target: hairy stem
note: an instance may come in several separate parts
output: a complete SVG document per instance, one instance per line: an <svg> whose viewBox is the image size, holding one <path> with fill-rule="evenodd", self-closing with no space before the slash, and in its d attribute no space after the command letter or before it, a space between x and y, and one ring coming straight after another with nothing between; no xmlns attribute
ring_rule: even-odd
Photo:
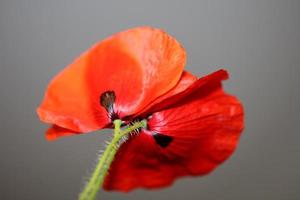
<svg viewBox="0 0 300 200"><path fill-rule="evenodd" d="M89 180L84 189L80 194L79 196L79 200L94 200L96 197L97 193L102 187L109 168L116 154L119 147L120 140L131 132L137 129L146 127L146 120L136 122L130 126L126 127L123 131L120 127L121 127L122 121L118 119L114 121L114 133L112 141L109 143L104 152L102 156L99 160Z"/></svg>

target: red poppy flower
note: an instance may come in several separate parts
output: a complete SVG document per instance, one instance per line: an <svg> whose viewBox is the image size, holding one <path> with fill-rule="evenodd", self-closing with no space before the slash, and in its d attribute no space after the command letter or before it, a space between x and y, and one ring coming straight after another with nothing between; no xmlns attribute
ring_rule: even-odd
<svg viewBox="0 0 300 200"><path fill-rule="evenodd" d="M243 128L243 109L241 104L235 97L225 93L222 88L221 81L228 78L227 71L221 70L199 79L195 76L183 70L186 58L184 50L176 40L163 31L147 27L139 27L119 33L97 44L82 55L52 80L46 92L44 100L38 110L38 114L41 120L54 125L47 131L46 135L49 140L55 139L60 136L90 132L99 129L113 127L112 122L116 119L122 119L126 124L136 120L147 119L147 127L138 130L138 134L131 135L121 146L105 180L104 188L110 190L128 191L137 187L154 188L170 185L177 177L192 175L200 175L207 174L230 156L236 147L241 132Z"/></svg>

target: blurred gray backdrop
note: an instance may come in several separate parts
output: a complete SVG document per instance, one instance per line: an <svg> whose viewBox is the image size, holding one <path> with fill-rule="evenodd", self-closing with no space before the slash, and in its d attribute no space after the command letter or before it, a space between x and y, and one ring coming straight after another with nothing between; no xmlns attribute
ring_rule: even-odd
<svg viewBox="0 0 300 200"><path fill-rule="evenodd" d="M109 131L97 132L81 136L64 138L55 142L47 142L44 138L44 132L47 126L38 120L35 111L42 99L45 88L54 75L94 43L116 32L132 27L143 25L149 25L162 28L177 38L186 49L188 56L187 69L200 76L204 75L220 68L228 69L232 78L224 84L229 92L238 96L244 104L246 115L246 127L238 148L234 155L211 175L203 177L179 179L172 187L151 191L140 189L127 194L115 192L102 192L99 199L112 200L166 199L179 200L185 199L198 200L300 200L300 87L300 0L168 0L127 0L123 1L87 0L0 0L0 126L1 130L0 145L0 200L41 200L74 200L82 187L84 178L88 175L94 165L98 152L109 135Z"/></svg>

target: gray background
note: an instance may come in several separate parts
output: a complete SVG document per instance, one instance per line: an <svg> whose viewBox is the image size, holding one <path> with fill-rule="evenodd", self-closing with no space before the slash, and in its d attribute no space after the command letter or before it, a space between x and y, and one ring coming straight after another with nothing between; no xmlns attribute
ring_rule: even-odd
<svg viewBox="0 0 300 200"><path fill-rule="evenodd" d="M113 192L102 192L99 199L130 200L146 199L179 200L183 199L224 200L251 200L255 199L292 200L300 199L300 136L299 132L300 116L300 77L300 0L223 0L213 1L171 0L167 1L157 0L148 1L138 0L112 1L96 0L92 1L74 0L1 0L0 5L0 123L1 132L0 143L0 200L20 199L25 200L41 199L46 200L61 200L75 199L83 184L84 177L89 174L96 159L98 150L102 148L104 140L108 138L109 132L95 133L74 137L64 138L56 142L47 142L44 138L44 132L47 126L39 121L34 111L42 99L44 90L51 78L66 65L95 42L123 29L143 25L148 25L163 28L178 39L186 48L188 55L187 69L201 76L223 67L230 71L231 79L225 83L226 89L240 98L244 104L246 113L246 127L238 148L234 155L211 175L204 177L180 179L171 187L165 189L150 191L140 189L128 194Z"/></svg>

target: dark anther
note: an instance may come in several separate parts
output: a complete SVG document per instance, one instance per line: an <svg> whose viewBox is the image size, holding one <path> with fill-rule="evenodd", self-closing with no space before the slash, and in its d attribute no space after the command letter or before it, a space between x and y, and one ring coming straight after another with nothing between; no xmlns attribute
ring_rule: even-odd
<svg viewBox="0 0 300 200"><path fill-rule="evenodd" d="M106 110L110 116L110 117L112 120L113 122L113 120L118 118L117 114L114 111L114 105L116 97L114 91L107 91L103 93L102 93L100 97L100 102L101 106L103 106Z"/></svg>
<svg viewBox="0 0 300 200"><path fill-rule="evenodd" d="M155 133L153 136L154 139L157 144L163 148L165 148L172 142L173 138L173 137L165 135L159 133Z"/></svg>

